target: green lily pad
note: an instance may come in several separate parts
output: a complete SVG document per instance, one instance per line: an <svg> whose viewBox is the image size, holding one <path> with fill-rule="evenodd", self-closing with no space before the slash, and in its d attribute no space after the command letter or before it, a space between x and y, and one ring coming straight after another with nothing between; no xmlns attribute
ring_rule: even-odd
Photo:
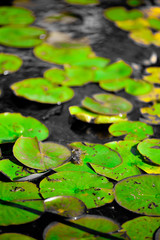
<svg viewBox="0 0 160 240"><path fill-rule="evenodd" d="M1 6L0 9L0 25L9 25L7 24L16 25L25 25L30 24L34 22L35 18L30 10L20 7Z"/></svg>
<svg viewBox="0 0 160 240"><path fill-rule="evenodd" d="M131 111L132 109L132 104L124 98L110 94L95 94L91 97L93 98L86 97L82 102L82 106L90 111L103 115L122 115L127 113Z"/></svg>
<svg viewBox="0 0 160 240"><path fill-rule="evenodd" d="M138 149L141 154L152 162L156 164L160 165L160 139L146 139L144 140L140 143L138 145Z"/></svg>
<svg viewBox="0 0 160 240"><path fill-rule="evenodd" d="M18 70L21 66L23 62L22 59L17 56L12 54L0 53L0 74L6 74L14 72Z"/></svg>
<svg viewBox="0 0 160 240"><path fill-rule="evenodd" d="M1 191L0 196L0 206L1 214L0 225L5 226L13 224L20 224L30 222L35 220L40 217L41 213L45 212L44 211L44 207L43 202L40 197L39 194L38 189L35 184L27 182L17 183L19 182L0 182Z"/></svg>
<svg viewBox="0 0 160 240"><path fill-rule="evenodd" d="M113 79L102 81L99 82L99 86L103 89L107 91L109 91L116 92L121 90L124 89L129 79L125 78L123 79L119 78L121 79L114 79L113 81Z"/></svg>
<svg viewBox="0 0 160 240"><path fill-rule="evenodd" d="M59 86L54 84L48 80L44 78L29 78L13 84L10 87L17 96L23 97L27 99L32 101L36 101L42 103L55 104L68 101L69 100L74 97L74 91L70 88L63 86Z"/></svg>
<svg viewBox="0 0 160 240"><path fill-rule="evenodd" d="M46 31L43 29L37 27L31 26L5 26L0 28L0 44L11 47L24 48L30 48L35 46L38 45L43 42L43 39L46 34Z"/></svg>
<svg viewBox="0 0 160 240"><path fill-rule="evenodd" d="M97 0L65 0L67 3L72 4L86 5L94 4L98 4L100 2Z"/></svg>
<svg viewBox="0 0 160 240"><path fill-rule="evenodd" d="M116 141L108 143L107 143L104 145L117 152L122 159L122 163L119 165L113 168L104 167L102 166L98 166L97 164L91 163L92 168L97 172L97 173L115 180L118 181L134 175L139 175L142 173L141 172L137 166L138 163L142 164L141 156L140 155L137 149L137 144L140 142L136 141L131 140L127 140L123 141Z"/></svg>
<svg viewBox="0 0 160 240"><path fill-rule="evenodd" d="M68 226L64 224L60 223L49 225L46 229L44 233L45 240L49 240L54 239L60 240L62 239L66 240L71 238L71 235L75 240L82 239L88 239L92 240L96 239L100 240L107 239L111 239L109 236L104 238L99 236L97 236L93 233L88 233L84 230L78 229L78 226L80 226L88 228L94 231L97 231L103 233L111 233L117 231L120 227L118 224L111 219L93 215L86 215L86 216L77 220L72 221L70 222L76 224L77 227ZM113 236L115 235L114 233Z"/></svg>
<svg viewBox="0 0 160 240"><path fill-rule="evenodd" d="M127 4L130 6L135 7L141 5L143 2L143 0L127 0Z"/></svg>
<svg viewBox="0 0 160 240"><path fill-rule="evenodd" d="M153 87L151 91L151 92L148 93L143 95L137 96L137 99L143 102L147 102L147 103L152 101L156 101L160 99L160 88Z"/></svg>
<svg viewBox="0 0 160 240"><path fill-rule="evenodd" d="M73 65L87 68L91 68L94 69L106 67L106 65L108 65L110 61L110 59L96 56L97 57L88 58L82 61L78 61Z"/></svg>
<svg viewBox="0 0 160 240"><path fill-rule="evenodd" d="M119 156L117 152L101 144L97 144L84 142L76 142L69 144L69 146L72 150L72 156L73 160L72 163L68 163L68 164L57 169L55 170L59 172L62 171L83 171L87 172L94 173L92 169L88 166L88 162L89 164L93 163L103 167L113 168L120 164L122 161L121 157Z"/></svg>
<svg viewBox="0 0 160 240"><path fill-rule="evenodd" d="M144 162L140 162L138 163L137 161L137 167L144 171L145 172L149 174L160 174L160 166L151 165L153 164L148 162L142 161Z"/></svg>
<svg viewBox="0 0 160 240"><path fill-rule="evenodd" d="M17 233L2 233L4 234L0 234L0 239L3 240L10 240L8 239L17 240L23 240L21 239L26 240L37 240L35 238L29 237L29 236Z"/></svg>
<svg viewBox="0 0 160 240"><path fill-rule="evenodd" d="M151 28L156 30L160 30L160 20L155 18L149 18L147 19Z"/></svg>
<svg viewBox="0 0 160 240"><path fill-rule="evenodd" d="M42 195L45 199L51 197L60 195L61 196L71 196L76 197L83 201L87 207L88 208L93 208L101 206L107 203L109 203L113 201L114 197L112 187L113 189L113 184L107 180L107 178L93 174L85 172L78 172L70 171L65 171L57 173L56 173L42 180L40 184L40 191Z"/></svg>
<svg viewBox="0 0 160 240"><path fill-rule="evenodd" d="M106 124L118 122L124 121L128 120L126 116L126 114L114 116L107 116L94 113L82 107L76 106L72 106L68 108L71 115L84 122L92 123L97 124Z"/></svg>
<svg viewBox="0 0 160 240"><path fill-rule="evenodd" d="M143 13L140 11L135 9L131 10L128 10L123 7L111 7L113 8L106 9L104 13L104 16L108 19L112 21L122 21L126 20L135 19L139 18L143 16Z"/></svg>
<svg viewBox="0 0 160 240"><path fill-rule="evenodd" d="M160 190L160 185L159 178L160 180L160 175L148 175L143 175L127 178L117 183L115 187L115 198L118 204L119 204L123 207L129 210L137 213L142 214L153 216L159 216L160 214L160 204L159 200L160 196L159 194Z"/></svg>
<svg viewBox="0 0 160 240"><path fill-rule="evenodd" d="M52 45L45 43L42 44L34 48L34 52L35 56L39 58L44 61L46 61L52 63L61 64L65 64L76 65L77 62L82 62L82 61L87 59L90 57L94 57L95 55L92 51L90 47L87 45L75 43L60 43L56 45Z"/></svg>
<svg viewBox="0 0 160 240"><path fill-rule="evenodd" d="M148 82L160 84L160 74L159 76L160 67L150 67L146 69L146 72L150 74L143 77L145 81L149 81Z"/></svg>
<svg viewBox="0 0 160 240"><path fill-rule="evenodd" d="M46 210L46 211L50 212L55 213L62 216L66 218L69 218L76 219L84 214L85 214L86 210L86 206L85 205L82 201L77 198L69 196L55 196L57 197L52 197L45 200L44 203Z"/></svg>
<svg viewBox="0 0 160 240"><path fill-rule="evenodd" d="M137 31L150 26L149 21L148 23L147 19L142 18L138 18L136 19L132 19L121 21L116 21L115 23L119 28L124 30L127 31Z"/></svg>
<svg viewBox="0 0 160 240"><path fill-rule="evenodd" d="M23 135L25 137L37 137L39 141L47 138L49 134L49 132L46 126L36 119L32 117L25 117L19 113L11 113L5 112L7 113L1 113L0 116L0 123L1 121L0 130L0 143L15 142L17 138L18 138Z"/></svg>
<svg viewBox="0 0 160 240"><path fill-rule="evenodd" d="M127 64L123 61L121 60L103 68L97 69L95 69L94 73L95 75L93 81L95 82L111 80L114 79L112 80L123 78L130 76L132 72L132 68Z"/></svg>
<svg viewBox="0 0 160 240"><path fill-rule="evenodd" d="M141 140L148 137L149 136L154 134L152 126L150 126L145 123L137 121L126 121L123 123L124 122L115 123L110 126L108 130L113 136L121 136L125 135L125 138L123 139L130 140Z"/></svg>
<svg viewBox="0 0 160 240"><path fill-rule="evenodd" d="M143 217L139 217L129 221L125 222L122 226L122 231L126 232L130 239L139 240L139 239L144 240L148 239L152 240L153 238L154 233L158 228L160 225L160 217L151 217L145 216Z"/></svg>
<svg viewBox="0 0 160 240"><path fill-rule="evenodd" d="M41 143L43 142L38 142L38 140L35 136L35 138L24 137L20 137L15 143L13 149L13 153L14 155L20 162L28 167L41 170L53 169L63 164L68 161L71 156L71 151L70 153L69 149L62 145L51 142L47 142Z"/></svg>

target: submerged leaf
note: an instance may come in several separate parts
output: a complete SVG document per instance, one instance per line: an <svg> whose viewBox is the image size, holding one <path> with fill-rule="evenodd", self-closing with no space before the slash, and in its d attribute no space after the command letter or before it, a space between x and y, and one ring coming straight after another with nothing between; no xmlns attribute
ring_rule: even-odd
<svg viewBox="0 0 160 240"><path fill-rule="evenodd" d="M28 167L36 169L44 170L51 169L55 168L63 164L68 161L71 156L71 152L65 146L51 142L47 142L41 143L43 142L38 142L37 138L21 137L15 142L13 149L13 153L14 155L20 162Z"/></svg>
<svg viewBox="0 0 160 240"><path fill-rule="evenodd" d="M143 214L153 216L159 216L160 214L160 204L159 200L160 196L159 194L160 190L160 185L159 178L160 180L160 175L148 175L143 175L127 178L117 183L115 187L115 198L118 204L123 207L131 211L135 212L139 214Z"/></svg>
<svg viewBox="0 0 160 240"><path fill-rule="evenodd" d="M11 54L4 53L0 53L0 74L6 74L14 72L18 70L21 66L23 61L22 60L22 59L15 55Z"/></svg>
<svg viewBox="0 0 160 240"><path fill-rule="evenodd" d="M0 143L15 142L17 138L18 138L23 135L25 137L37 137L39 141L47 138L49 134L49 132L46 126L44 125L36 119L32 117L25 117L19 113L9 113L5 112L7 113L1 113L0 116L0 123L1 121L0 130Z"/></svg>
<svg viewBox="0 0 160 240"><path fill-rule="evenodd" d="M40 184L40 191L42 195L45 199L50 197L57 196L71 196L76 197L83 201L87 207L88 208L93 208L101 206L107 203L112 202L114 198L113 195L113 184L108 181L107 178L93 174L85 172L78 172L70 171L64 171L62 172L56 173L42 180Z"/></svg>
<svg viewBox="0 0 160 240"><path fill-rule="evenodd" d="M121 136L125 135L125 138L123 139L130 140L141 140L148 137L149 136L154 134L153 129L153 128L145 123L137 121L124 121L126 122L121 122L112 124L109 128L108 131L114 136Z"/></svg>

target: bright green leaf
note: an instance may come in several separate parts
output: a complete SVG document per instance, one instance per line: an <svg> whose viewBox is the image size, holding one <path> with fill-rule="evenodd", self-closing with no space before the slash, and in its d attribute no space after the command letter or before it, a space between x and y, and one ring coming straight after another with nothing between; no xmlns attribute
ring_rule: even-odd
<svg viewBox="0 0 160 240"><path fill-rule="evenodd" d="M65 0L67 3L72 4L86 5L94 4L98 4L100 2L97 0Z"/></svg>
<svg viewBox="0 0 160 240"><path fill-rule="evenodd" d="M21 239L26 240L37 240L33 238L26 235L21 234L17 233L2 233L4 234L0 234L0 239L3 240L23 240Z"/></svg>
<svg viewBox="0 0 160 240"><path fill-rule="evenodd" d="M0 74L6 74L14 72L18 70L21 66L23 61L22 60L22 59L17 56L12 54L0 53Z"/></svg>

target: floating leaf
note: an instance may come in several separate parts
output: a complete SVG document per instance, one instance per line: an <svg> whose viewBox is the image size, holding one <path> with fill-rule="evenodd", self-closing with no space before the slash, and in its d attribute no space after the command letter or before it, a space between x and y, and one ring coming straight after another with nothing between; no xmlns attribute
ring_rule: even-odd
<svg viewBox="0 0 160 240"><path fill-rule="evenodd" d="M84 142L75 142L68 145L72 149L72 153L73 163L70 163L55 170L58 171L83 171L87 172L94 173L93 170L87 165L93 163L103 167L113 168L120 164L122 160L117 153L117 152L101 144L97 144Z"/></svg>
<svg viewBox="0 0 160 240"><path fill-rule="evenodd" d="M82 107L76 106L72 106L68 108L71 115L84 122L92 123L97 124L105 124L119 122L128 120L127 119L126 114L114 116L110 116L100 115L92 112Z"/></svg>
<svg viewBox="0 0 160 240"><path fill-rule="evenodd" d="M51 142L47 142L41 143L43 142L38 142L37 138L21 137L15 142L13 149L13 153L14 155L20 162L28 167L36 169L45 170L55 168L63 164L67 161L68 161L71 156L70 150L65 147L65 146Z"/></svg>
<svg viewBox="0 0 160 240"><path fill-rule="evenodd" d="M160 20L158 19L153 18L149 18L148 21L151 28L156 30L160 30Z"/></svg>
<svg viewBox="0 0 160 240"><path fill-rule="evenodd" d="M124 89L129 79L125 78L123 79L119 78L121 79L116 79L112 80L114 79L104 81L100 81L99 84L99 86L103 89L107 91L111 91L116 92L123 89L123 87Z"/></svg>
<svg viewBox="0 0 160 240"><path fill-rule="evenodd" d="M0 116L0 123L1 121L0 130L0 143L14 142L17 138L23 135L25 137L35 137L35 135L38 139L39 140L43 140L47 138L49 134L49 132L46 126L44 125L36 119L32 117L25 117L19 113L9 113L5 112L7 113L1 113Z"/></svg>
<svg viewBox="0 0 160 240"><path fill-rule="evenodd" d="M76 219L81 216L86 212L86 207L84 203L80 200L77 198L69 196L55 196L57 197L52 197L45 200L44 202L46 210L49 212L55 213L62 216L66 218L71 218Z"/></svg>
<svg viewBox="0 0 160 240"><path fill-rule="evenodd" d="M97 57L88 58L85 60L81 61L77 61L74 65L82 67L95 69L100 68L106 67L110 61L110 59L96 56Z"/></svg>
<svg viewBox="0 0 160 240"><path fill-rule="evenodd" d="M143 16L143 13L140 11L135 9L133 10L128 10L123 7L112 7L110 8L105 10L104 14L106 18L112 21L122 21L126 20L135 19L139 18Z"/></svg>
<svg viewBox="0 0 160 240"><path fill-rule="evenodd" d="M137 121L124 121L126 122L121 122L112 124L109 128L108 131L114 136L121 136L125 135L125 138L123 139L130 140L141 140L148 137L149 136L154 134L153 129L153 128L145 123L144 123Z"/></svg>
<svg viewBox="0 0 160 240"><path fill-rule="evenodd" d="M123 78L130 76L132 72L132 68L127 64L123 61L121 60L103 68L95 70L94 72L95 74L93 82L105 81L113 79L113 80Z"/></svg>
<svg viewBox="0 0 160 240"><path fill-rule="evenodd" d="M143 102L147 102L147 103L151 101L155 101L160 99L160 88L155 88L155 87L151 90L152 91L147 94L142 95L138 96L137 95L137 99Z"/></svg>
<svg viewBox="0 0 160 240"><path fill-rule="evenodd" d="M0 44L7 46L13 47L24 48L30 48L42 43L43 39L46 34L46 31L43 29L37 27L31 26L6 26L0 28Z"/></svg>
<svg viewBox="0 0 160 240"><path fill-rule="evenodd" d="M43 202L40 197L39 194L38 189L35 184L27 182L17 183L19 182L0 182L1 191L0 196L0 206L1 214L0 225L5 226L13 224L20 224L30 222L35 220L40 217L41 213L45 212L44 211L44 207Z"/></svg>
<svg viewBox="0 0 160 240"><path fill-rule="evenodd" d="M62 172L56 173L42 180L40 184L40 191L42 195L45 199L51 197L60 195L61 196L71 196L76 197L83 201L87 207L88 208L93 208L101 206L107 203L112 202L114 198L112 188L113 188L113 184L108 181L107 178L93 174L92 174L85 172L75 172L77 173L70 171L64 171Z"/></svg>
<svg viewBox="0 0 160 240"><path fill-rule="evenodd" d="M156 164L160 165L160 139L146 139L144 140L140 143L138 145L138 149L141 154L145 157L147 158L152 162Z"/></svg>
<svg viewBox="0 0 160 240"><path fill-rule="evenodd" d="M159 71L160 73L160 67L150 67L146 69L146 72L150 74L143 77L144 79L145 80L152 83L156 83L160 84L160 76Z"/></svg>
<svg viewBox="0 0 160 240"><path fill-rule="evenodd" d="M54 104L68 101L69 100L74 97L74 91L70 88L64 86L60 86L53 84L48 80L44 78L31 78L18 82L17 82L11 85L10 87L14 92L17 96L23 97L29 100L36 101L41 103L45 103Z"/></svg>
<svg viewBox="0 0 160 240"><path fill-rule="evenodd" d="M127 4L130 6L135 7L141 5L143 2L143 0L127 0Z"/></svg>
<svg viewBox="0 0 160 240"><path fill-rule="evenodd" d="M131 111L132 109L132 104L124 98L110 94L95 94L91 97L93 98L86 97L82 102L82 106L92 112L104 115L118 115L125 114Z"/></svg>
<svg viewBox="0 0 160 240"><path fill-rule="evenodd" d="M118 204L119 204L123 207L129 210L137 213L142 214L153 216L159 216L160 214L160 204L159 199L160 185L159 178L160 180L160 175L148 175L143 175L127 178L117 183L115 187L115 198Z"/></svg>
<svg viewBox="0 0 160 240"><path fill-rule="evenodd" d="M140 108L140 111L145 119L142 120L145 122L147 122L151 124L160 124L160 103L155 102L152 106L148 107Z"/></svg>
<svg viewBox="0 0 160 240"><path fill-rule="evenodd" d="M97 0L65 0L67 3L72 4L86 5L94 4L98 4L100 2Z"/></svg>
<svg viewBox="0 0 160 240"><path fill-rule="evenodd" d="M55 239L59 240L63 239L66 240L71 238L71 235L75 240L82 239L88 239L92 240L96 239L100 240L107 239L111 239L109 236L104 238L99 236L95 236L94 231L97 231L101 233L111 233L117 231L120 227L118 224L111 219L99 216L91 215L86 215L86 216L77 220L72 221L70 222L76 224L75 227L66 225L61 223L53 224L47 227L44 233L45 239L46 240L50 240ZM92 234L85 231L85 227L93 231L93 233ZM82 226L83 228L82 230L78 228L78 226ZM114 233L113 236L115 235Z"/></svg>
<svg viewBox="0 0 160 240"><path fill-rule="evenodd" d="M25 25L30 24L34 22L35 18L30 10L20 7L1 6L0 9L0 25L9 25L7 24L16 25Z"/></svg>
<svg viewBox="0 0 160 240"><path fill-rule="evenodd" d="M147 8L145 8L142 10L146 17L151 18L160 18L160 8L156 6L151 6Z"/></svg>
<svg viewBox="0 0 160 240"><path fill-rule="evenodd" d="M149 45L153 43L155 39L154 40L154 35L150 29L146 28L142 28L136 31L132 31L129 35L134 41L140 44L145 45Z"/></svg>
<svg viewBox="0 0 160 240"><path fill-rule="evenodd" d="M116 141L105 144L105 146L106 146L115 151L118 152L119 155L122 159L122 163L119 165L113 168L104 167L102 166L98 166L97 164L91 163L92 168L97 172L97 173L115 180L118 181L134 175L140 175L141 173L137 166L138 163L142 164L142 159L141 161L140 155L137 149L137 147L138 141L133 141L129 140L127 141Z"/></svg>
<svg viewBox="0 0 160 240"><path fill-rule="evenodd" d="M92 51L90 47L87 45L82 44L78 43L60 43L54 46L46 43L44 43L34 48L34 53L36 57L40 58L40 59L51 63L64 64L76 65L77 62L81 62L89 58L90 57L94 57L95 55Z"/></svg>
<svg viewBox="0 0 160 240"><path fill-rule="evenodd" d="M37 240L33 238L22 234L16 233L2 233L4 234L0 234L0 239L3 240L10 240L8 239L17 240L23 240L21 239L26 240Z"/></svg>
<svg viewBox="0 0 160 240"><path fill-rule="evenodd" d="M22 60L22 59L15 55L3 53L0 53L0 74L6 74L17 71L21 66L23 61Z"/></svg>
<svg viewBox="0 0 160 240"><path fill-rule="evenodd" d="M129 221L126 222L121 226L122 228L121 232L122 231L126 232L130 239L139 240L139 239L144 240L148 239L152 240L153 238L154 233L156 230L160 225L160 217L151 217L145 216L143 217L139 217Z"/></svg>
<svg viewBox="0 0 160 240"><path fill-rule="evenodd" d="M138 18L136 19L132 19L121 21L117 21L115 22L118 27L126 31L131 31L140 30L141 32L141 29L146 28L150 26L149 22L146 19L142 18Z"/></svg>

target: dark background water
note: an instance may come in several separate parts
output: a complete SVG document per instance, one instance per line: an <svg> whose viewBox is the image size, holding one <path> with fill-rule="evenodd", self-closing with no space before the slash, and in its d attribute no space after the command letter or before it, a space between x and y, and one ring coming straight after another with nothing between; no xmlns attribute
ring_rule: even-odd
<svg viewBox="0 0 160 240"><path fill-rule="evenodd" d="M118 28L111 22L104 18L103 11L108 7L113 6L126 5L125 1L111 0L102 0L100 4L95 6L82 6L70 5L61 0L33 0L23 5L33 11L36 17L35 25L44 28L49 31L58 31L70 33L76 38L85 37L89 38L92 47L96 54L103 57L110 58L112 63L118 59L122 59L131 65L134 63L139 66L139 70L132 73L140 78L144 70L144 61L149 59L154 51L160 57L160 49L153 46L146 47L136 45L132 40L128 38L127 32L123 31ZM47 63L40 60L35 57L32 49L22 49L0 46L0 52L11 53L15 54L23 59L23 64L20 70L15 73L0 76L0 87L3 92L0 102L0 112L19 112L26 116L32 116L38 119L42 122L49 128L50 134L48 140L63 144L67 144L76 141L85 141L97 143L105 143L110 141L122 139L123 138L115 138L109 135L108 130L108 125L96 125L84 123L72 118L69 116L68 107L74 105L80 105L81 100L86 96L90 96L95 93L103 93L104 91L95 84L91 84L81 87L74 87L75 94L74 98L70 101L61 105L53 105L37 103L16 97L12 92L9 87L12 83L28 78L35 77L43 77L43 72L48 69L54 66L54 64ZM23 233L41 240L44 229L50 222L58 220L56 216L45 213L41 218L31 223L14 226L0 227L0 232L12 232ZM115 202L96 209L91 209L89 213L108 217L113 219L121 224L130 219L139 216L122 208ZM46 16L65 11L73 12L77 17L77 21L71 24L53 23L47 23L43 20ZM139 120L140 116L139 108L148 104L142 103L136 100L134 97L121 91L116 94L126 98L132 102L134 106L133 110L129 115L129 120ZM11 150L12 144L6 144L2 146L3 157L8 157L12 154ZM159 137L159 126L154 127L155 137ZM12 1L1 1L0 5L11 5ZM146 1L144 5L152 5L155 1ZM9 181L1 174L0 176L1 180Z"/></svg>

